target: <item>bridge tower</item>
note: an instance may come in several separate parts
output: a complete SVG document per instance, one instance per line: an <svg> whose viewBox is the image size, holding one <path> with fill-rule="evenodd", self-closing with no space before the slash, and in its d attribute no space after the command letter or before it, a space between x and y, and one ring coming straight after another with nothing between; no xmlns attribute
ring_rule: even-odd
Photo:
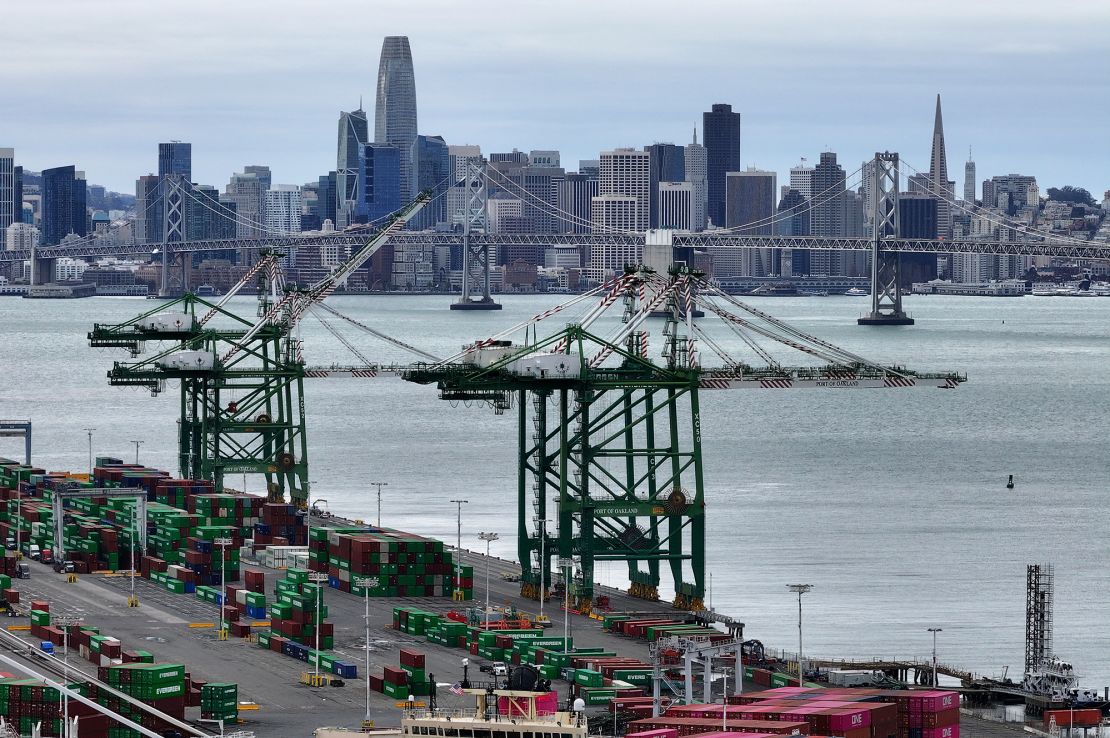
<svg viewBox="0 0 1110 738"><path fill-rule="evenodd" d="M486 175L484 171L484 164L472 163L468 165L465 184L466 192L466 203L464 215L463 246L463 262L461 294L458 300L449 307L453 310L500 310L503 306L493 300L490 293L490 255L488 243L473 244L470 237L472 230L480 229L482 233L488 233L488 219Z"/></svg>
<svg viewBox="0 0 1110 738"><path fill-rule="evenodd" d="M884 250L884 244L888 241L895 241L900 237L898 205L899 195L899 154L890 152L876 152L874 160L872 190L874 221L872 239L871 287L872 303L871 313L857 320L859 325L913 325L915 321L903 311L902 304L900 261L900 253Z"/></svg>
<svg viewBox="0 0 1110 738"><path fill-rule="evenodd" d="M184 180L178 175L171 175L163 178L160 184L162 194L163 216L162 261L160 296L172 296L173 290L171 283L171 270L176 257L171 244L185 241L184 210L184 198L183 194ZM182 274L180 286L181 291L187 289L188 255L183 255L182 260Z"/></svg>
<svg viewBox="0 0 1110 738"><path fill-rule="evenodd" d="M1053 658L1053 611L1054 589L1054 568L1052 564L1034 564L1027 566L1027 597L1025 653L1025 674L1032 674L1043 662Z"/></svg>

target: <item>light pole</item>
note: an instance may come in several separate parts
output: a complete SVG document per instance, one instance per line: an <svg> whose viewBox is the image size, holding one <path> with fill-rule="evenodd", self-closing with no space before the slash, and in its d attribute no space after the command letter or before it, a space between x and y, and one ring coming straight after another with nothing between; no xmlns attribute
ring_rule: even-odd
<svg viewBox="0 0 1110 738"><path fill-rule="evenodd" d="M803 686L804 677L802 629L802 595L812 590L814 585L808 584L790 584L786 586L789 590L798 594L798 624L799 644L797 657L798 659L798 675L799 687Z"/></svg>
<svg viewBox="0 0 1110 738"><path fill-rule="evenodd" d="M313 503L309 495L305 499L305 504L306 544L306 568L308 568L311 558L310 552L311 548L310 538L312 507ZM311 481L309 485L315 485L316 481ZM316 502L320 501L319 497Z"/></svg>
<svg viewBox="0 0 1110 738"><path fill-rule="evenodd" d="M485 616L483 624L483 629L488 629L490 606L490 545L492 541L499 540L499 534L495 532L485 533L487 532L479 532L479 539L485 541L487 545L486 557L485 608Z"/></svg>
<svg viewBox="0 0 1110 738"><path fill-rule="evenodd" d="M381 528L381 488L384 486L388 486L388 482L369 482L369 484L377 487L377 527Z"/></svg>
<svg viewBox="0 0 1110 738"><path fill-rule="evenodd" d="M539 556L539 620L543 624L544 606L544 602L546 591L547 565L547 561L545 557L546 525L550 520L535 515L534 520L539 528L540 541Z"/></svg>
<svg viewBox="0 0 1110 738"><path fill-rule="evenodd" d="M569 605L570 575L573 564L573 559L568 557L560 557L558 564L563 571L564 597L564 653L569 652Z"/></svg>
<svg viewBox="0 0 1110 738"><path fill-rule="evenodd" d="M369 723L371 719L370 710L371 697L370 682L370 622L369 605L370 589L377 587L379 583L378 577L355 577L355 584L364 589L365 611L364 617L365 623L365 667L366 703L365 722Z"/></svg>
<svg viewBox="0 0 1110 738"><path fill-rule="evenodd" d="M931 627L926 630L932 634L933 641L932 654L932 685L934 689L938 686L937 663L937 633L942 632L943 628L937 628Z"/></svg>
<svg viewBox="0 0 1110 738"><path fill-rule="evenodd" d="M145 443L145 441L132 439L128 442L135 444L135 464L139 466L139 447Z"/></svg>
<svg viewBox="0 0 1110 738"><path fill-rule="evenodd" d="M453 594L453 599L461 602L464 598L461 573L462 565L461 533L461 510L462 504L467 504L469 500L456 499L458 500L451 500L452 504L457 504L457 531L456 582L455 580L456 588Z"/></svg>
<svg viewBox="0 0 1110 738"><path fill-rule="evenodd" d="M97 429L89 427L82 429L88 434L88 468L89 480L92 481L93 471L93 452L92 448L93 438L93 432Z"/></svg>
<svg viewBox="0 0 1110 738"><path fill-rule="evenodd" d="M310 571L307 578L317 584L317 597L316 610L314 618L315 632L315 662L313 686L320 686L321 682L319 668L320 670L320 634L321 616L323 583L327 581L328 575L323 572Z"/></svg>
<svg viewBox="0 0 1110 738"><path fill-rule="evenodd" d="M135 578L136 562L135 547L137 534L138 503L136 500L131 509L132 514L131 519L130 556L131 561L130 586L130 596L128 600L129 607L139 607L138 597L135 594Z"/></svg>
<svg viewBox="0 0 1110 738"><path fill-rule="evenodd" d="M63 736L70 736L70 729L68 709L68 637L69 628L73 625L79 624L82 620L78 617L62 615L54 618L55 625L63 630L63 655L64 685L67 689L63 693Z"/></svg>
<svg viewBox="0 0 1110 738"><path fill-rule="evenodd" d="M227 590L225 576L226 546L233 544L233 539L224 537L214 539L213 544L219 546L221 551L221 577L220 581L221 585L220 608L220 630L218 636L218 640L228 640L227 628L224 616L226 605L226 596Z"/></svg>

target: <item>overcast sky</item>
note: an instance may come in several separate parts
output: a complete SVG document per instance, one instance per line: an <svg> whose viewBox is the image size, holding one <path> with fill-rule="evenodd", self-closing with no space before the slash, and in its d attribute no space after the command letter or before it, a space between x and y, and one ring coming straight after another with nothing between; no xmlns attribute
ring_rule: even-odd
<svg viewBox="0 0 1110 738"><path fill-rule="evenodd" d="M1075 0L1065 3L972 0L610 1L470 0L189 0L183 3L142 0L4 0L4 60L0 67L0 147L15 146L17 162L33 170L74 163L93 182L131 193L137 176L157 170L156 143L173 139L193 142L193 179L223 188L230 174L248 164L270 165L275 183L304 183L335 167L337 113L357 107L361 95L371 116L381 39L387 35L409 35L414 56L420 133L442 135L450 144L479 143L484 152L558 148L568 169L606 149L665 141L686 143L711 103L726 102L742 113L743 164L779 171L782 183L789 167L824 150L836 151L849 173L878 149L897 150L909 164L927 170L935 94L943 95L949 171L962 193L963 165L972 146L980 179L1013 171L1036 176L1042 188L1071 184L1088 188L1100 199L1110 183L1110 1Z"/></svg>

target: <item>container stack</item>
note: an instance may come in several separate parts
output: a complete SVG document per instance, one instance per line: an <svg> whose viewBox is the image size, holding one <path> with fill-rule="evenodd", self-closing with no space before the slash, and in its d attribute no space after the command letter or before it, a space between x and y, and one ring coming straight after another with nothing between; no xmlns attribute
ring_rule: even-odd
<svg viewBox="0 0 1110 738"><path fill-rule="evenodd" d="M201 718L208 720L223 720L229 723L234 723L238 718L238 685L234 683L208 683L201 686L200 691Z"/></svg>
<svg viewBox="0 0 1110 738"><path fill-rule="evenodd" d="M311 583L308 578L309 571L302 569L288 569L284 578L277 582L275 592L276 601L270 605L271 631L304 646L315 647L317 642L317 629L319 629L319 647L323 650L334 648L334 624L324 621L328 614L328 608L323 602L323 587L319 584Z"/></svg>
<svg viewBox="0 0 1110 738"><path fill-rule="evenodd" d="M101 668L98 679L119 691L179 720L183 720L186 704L186 677L184 664L163 664L131 663ZM160 733L177 729L173 724L139 710L130 703L107 695L100 703L121 715L143 726ZM109 738L139 738L139 732L118 726L110 729ZM82 735L86 734L82 725Z"/></svg>
<svg viewBox="0 0 1110 738"><path fill-rule="evenodd" d="M32 735L35 724L41 724L42 736L58 736L62 734L64 713L59 689L45 685L43 681L31 679L0 678L0 715L22 735ZM107 736L109 719L78 700L70 699L69 704L69 716L79 718L81 736ZM92 700L96 697L95 689L86 683L68 683L68 688Z"/></svg>
<svg viewBox="0 0 1110 738"><path fill-rule="evenodd" d="M12 587L12 580L11 575L4 573L0 573L0 599L10 605L19 603L19 597L20 593Z"/></svg>
<svg viewBox="0 0 1110 738"><path fill-rule="evenodd" d="M307 529L304 515L298 512L293 504L265 502L261 507L261 520L255 524L253 537L256 546L276 545L281 546L305 546L307 542Z"/></svg>
<svg viewBox="0 0 1110 738"><path fill-rule="evenodd" d="M399 657L401 670L407 674L407 681L409 685L409 693L418 696L430 694L430 686L425 669L425 654L409 649L401 649Z"/></svg>
<svg viewBox="0 0 1110 738"><path fill-rule="evenodd" d="M238 537L243 538L253 538L256 524L261 522L262 507L265 503L264 499L258 496L206 493L187 497L187 510L202 519L202 526L230 526L236 528Z"/></svg>
<svg viewBox="0 0 1110 738"><path fill-rule="evenodd" d="M196 574L198 583L210 585L219 585L226 581L238 581L240 574L240 548L244 544L238 527L221 525L204 525L195 527L194 534L186 540L187 547L184 552L185 566ZM222 538L230 539L232 543L223 547L213 542Z"/></svg>

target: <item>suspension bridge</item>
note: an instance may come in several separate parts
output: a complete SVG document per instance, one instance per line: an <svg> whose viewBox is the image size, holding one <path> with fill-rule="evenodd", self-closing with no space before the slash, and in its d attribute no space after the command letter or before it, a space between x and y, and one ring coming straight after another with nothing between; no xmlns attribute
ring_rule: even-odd
<svg viewBox="0 0 1110 738"><path fill-rule="evenodd" d="M486 199L489 187L503 187L535 207L580 226L592 225L536 197L486 165L472 165L469 175L454 185L464 187L467 196L461 233L407 231L390 237L392 246L454 247L463 250L462 297L453 307L497 307L490 293L490 267L499 249L514 246L576 246L593 254L611 247L625 253L641 253L648 244L669 247L675 255L683 249L799 249L811 251L869 251L872 304L869 314L858 322L871 325L907 325L913 322L902 309L901 253L982 254L1012 256L1048 256L1075 260L1110 259L1110 244L1039 231L958 200L945 188L930 192L955 211L987 219L1011 240L903 238L899 231L899 184L903 166L914 172L918 171L900 161L897 153L879 152L873 159L871 187L873 222L871 237L790 236L767 234L787 213L733 228L694 233L673 231L617 232L592 226L595 232L563 234L489 234ZM89 258L157 254L162 264L161 294L169 296L187 288L185 261L196 253L230 251L254 255L263 250L283 252L305 246L334 246L350 253L362 248L376 223L362 225L340 232L307 234L270 232L259 222L246 222L259 236L229 239L185 240L183 220L186 203L211 210L215 215L240 224L243 217L196 193L193 185L181 179L167 178L162 203L163 240L154 244L114 243L102 234L51 246L0 252L0 262L31 260L33 284L49 282L54 260L64 257ZM816 193L803 212L850 189L847 183L836 190ZM182 276L174 283L175 266L181 267ZM444 196L444 181L433 198Z"/></svg>

